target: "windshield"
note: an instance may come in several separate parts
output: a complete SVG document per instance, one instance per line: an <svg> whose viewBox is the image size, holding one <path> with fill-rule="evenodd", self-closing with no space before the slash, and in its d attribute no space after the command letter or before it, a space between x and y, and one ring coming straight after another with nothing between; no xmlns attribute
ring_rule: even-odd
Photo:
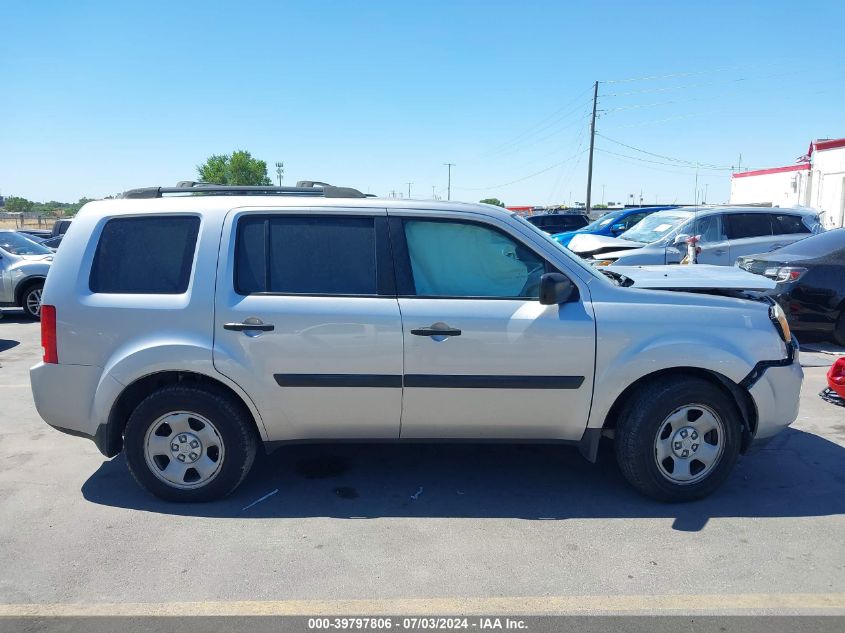
<svg viewBox="0 0 845 633"><path fill-rule="evenodd" d="M601 229L608 225L625 213L625 210L607 213L584 227L578 230L584 232Z"/></svg>
<svg viewBox="0 0 845 633"><path fill-rule="evenodd" d="M11 231L2 231L0 234L0 248L8 253L21 256L26 255L51 255L52 251L33 240L19 233Z"/></svg>
<svg viewBox="0 0 845 633"><path fill-rule="evenodd" d="M536 235L541 236L544 242L551 244L556 250L564 254L566 258L579 268L587 272L593 277L600 279L607 284L608 279L593 267L585 263L583 259L579 257L558 242L550 235L546 233L518 214L514 213L511 216Z"/></svg>
<svg viewBox="0 0 845 633"><path fill-rule="evenodd" d="M666 211L655 213L646 217L633 227L619 236L621 239L648 244L662 239L692 217L694 213L687 211Z"/></svg>

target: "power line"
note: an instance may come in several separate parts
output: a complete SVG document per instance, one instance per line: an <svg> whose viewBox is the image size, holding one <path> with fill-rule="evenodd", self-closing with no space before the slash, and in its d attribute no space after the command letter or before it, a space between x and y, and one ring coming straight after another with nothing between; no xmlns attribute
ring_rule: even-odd
<svg viewBox="0 0 845 633"><path fill-rule="evenodd" d="M688 164L688 165L721 170L723 169L732 170L734 166L722 166L675 158L647 151L611 138L597 132L596 134L602 138L616 144L654 157L676 162Z"/></svg>
<svg viewBox="0 0 845 633"><path fill-rule="evenodd" d="M566 163L582 154L586 153L587 149L582 151L563 160L553 164L539 171L509 182L492 185L485 187L468 188L466 187L459 187L459 189L470 191L481 191L509 186L529 179L539 175Z"/></svg>
<svg viewBox="0 0 845 633"><path fill-rule="evenodd" d="M693 76L697 76L751 68L755 68L758 66L735 66L733 67L727 67L702 71L675 73L670 74L609 80L603 80L602 83L607 84L627 83L643 81L651 81Z"/></svg>
<svg viewBox="0 0 845 633"><path fill-rule="evenodd" d="M629 159L640 162L649 163L668 166L685 169L698 169L710 171L722 171L727 172L734 171L734 167L708 167L698 164L683 164L659 161L621 154L602 148L596 148L602 153Z"/></svg>

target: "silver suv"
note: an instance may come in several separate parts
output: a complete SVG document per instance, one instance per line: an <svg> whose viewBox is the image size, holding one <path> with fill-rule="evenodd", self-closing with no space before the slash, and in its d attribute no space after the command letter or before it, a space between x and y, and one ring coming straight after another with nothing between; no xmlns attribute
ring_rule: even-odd
<svg viewBox="0 0 845 633"><path fill-rule="evenodd" d="M36 409L51 427L93 440L106 457L122 452L139 484L166 500L212 500L233 491L247 474L260 446L268 450L287 442L467 440L574 444L588 460L595 460L601 438L612 440L623 475L641 492L662 500L689 500L708 494L726 480L740 454L776 435L796 418L802 372L784 314L775 304L748 296L741 288L774 286L769 279L734 268L686 266L598 271L515 214L487 205L368 198L352 189L320 187L246 189L192 186L135 190L118 199L87 203L70 226L46 283L42 312L43 361L30 370Z"/></svg>
<svg viewBox="0 0 845 633"><path fill-rule="evenodd" d="M53 251L22 234L11 230L0 230L0 307L21 307L29 317L36 319L40 317L42 290L53 259Z"/></svg>

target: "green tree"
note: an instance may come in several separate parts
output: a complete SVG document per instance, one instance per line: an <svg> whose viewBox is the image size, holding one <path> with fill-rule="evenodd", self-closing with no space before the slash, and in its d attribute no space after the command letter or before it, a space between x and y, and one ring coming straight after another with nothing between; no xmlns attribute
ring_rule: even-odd
<svg viewBox="0 0 845 633"><path fill-rule="evenodd" d="M505 207L505 204L503 202L496 198L486 198L488 199L484 199L480 200L480 203L489 204L501 207Z"/></svg>
<svg viewBox="0 0 845 633"><path fill-rule="evenodd" d="M7 198L6 197L4 210L7 212L16 213L26 213L32 211L34 204L32 201L21 197L11 196Z"/></svg>
<svg viewBox="0 0 845 633"><path fill-rule="evenodd" d="M268 185L272 184L267 172L267 165L265 161L253 158L248 151L237 150L230 155L212 155L201 165L197 166L198 176L202 182L226 185Z"/></svg>

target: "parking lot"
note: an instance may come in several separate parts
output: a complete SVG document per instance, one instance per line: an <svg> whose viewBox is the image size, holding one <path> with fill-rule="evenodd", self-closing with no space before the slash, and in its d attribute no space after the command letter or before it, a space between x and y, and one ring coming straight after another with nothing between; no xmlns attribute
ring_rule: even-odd
<svg viewBox="0 0 845 633"><path fill-rule="evenodd" d="M144 493L132 480L121 457L105 460L92 443L47 428L33 408L27 370L40 356L39 326L8 309L0 325L0 516L0 568L0 614L47 613L92 614L107 604L109 613L173 612L176 603L192 602L199 612L273 611L448 612L461 608L479 611L680 611L805 612L845 605L845 409L824 402L817 396L834 355L803 353L806 376L798 421L762 452L742 459L726 485L707 500L683 505L663 505L639 496L624 482L606 446L593 466L570 447L529 445L390 445L290 446L260 459L246 483L224 501L199 505L171 505Z"/></svg>

